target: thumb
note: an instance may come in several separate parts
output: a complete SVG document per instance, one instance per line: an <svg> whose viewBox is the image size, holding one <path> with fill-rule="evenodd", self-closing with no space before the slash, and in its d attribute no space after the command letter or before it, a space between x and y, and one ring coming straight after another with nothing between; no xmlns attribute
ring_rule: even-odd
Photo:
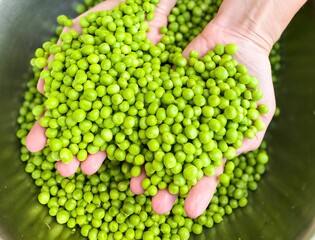
<svg viewBox="0 0 315 240"><path fill-rule="evenodd" d="M47 138L45 133L46 129L40 125L40 117L35 123L32 128L28 134L26 138L26 146L29 151L34 153L40 151L46 146Z"/></svg>
<svg viewBox="0 0 315 240"><path fill-rule="evenodd" d="M220 166L216 168L216 173L212 176L203 176L197 183L189 192L185 200L184 206L186 214L191 218L196 218L200 216L207 208L214 194L219 181L218 177L223 173L224 169L225 160L223 159L224 163Z"/></svg>
<svg viewBox="0 0 315 240"><path fill-rule="evenodd" d="M143 167L142 166L140 175L136 177L132 177L132 179L130 181L130 188L133 193L137 195L142 194L145 192L145 191L142 186L142 181L147 177L145 171Z"/></svg>
<svg viewBox="0 0 315 240"><path fill-rule="evenodd" d="M155 10L154 15L155 15L154 20L150 21L149 22L149 27L150 31L147 33L147 37L152 41L152 43L156 44L160 41L162 36L160 33L160 28L167 25L168 20L168 16L175 5L176 4L176 0L161 0L159 4L157 6Z"/></svg>

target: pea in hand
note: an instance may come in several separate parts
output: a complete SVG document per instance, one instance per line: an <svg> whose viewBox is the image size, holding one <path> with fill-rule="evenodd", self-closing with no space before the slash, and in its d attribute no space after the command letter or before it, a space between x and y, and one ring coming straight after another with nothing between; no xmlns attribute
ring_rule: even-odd
<svg viewBox="0 0 315 240"><path fill-rule="evenodd" d="M80 165L83 173L90 175L95 173L100 167L106 157L105 151L99 151L93 154L89 154L84 150L76 150L78 156L73 156L72 152L68 149L63 147L63 140L67 143L67 139L75 137L79 138L80 133L85 133L82 140L93 141L98 141L97 145L101 146L103 142L99 136L94 137L91 131L92 126L91 121L87 120L86 112L82 108L87 111L91 110L91 104L95 99L97 92L92 90L87 90L85 94L85 99L80 102L79 108L74 111L72 116L74 123L78 123L79 127L72 128L73 132L67 132L63 134L67 136L61 140L54 138L56 131L51 128L46 129L40 125L41 120L43 126L48 124L49 118L43 117L37 120L27 137L26 141L26 145L30 152L37 152L43 149L47 143L47 135L51 139L48 144L52 151L60 151L60 158L64 161L58 161L56 165L57 170L62 176L67 177L73 175L77 170ZM151 31L148 33L148 37L153 43L157 43L160 37L159 28L166 25L169 12L175 3L175 1L161 1L160 6L157 10L155 16L155 20L150 22L150 27ZM72 34L81 33L82 29L80 25L80 19L87 16L91 13L111 9L118 5L123 0L106 0L73 20L73 27L64 27L63 34L72 30ZM98 62L98 57L96 54L88 56L86 60L82 57L81 51L76 51L72 53L74 59L77 60L77 66L82 69L91 64L90 71L97 73L98 71L96 63ZM63 110L64 105L58 107L59 102L58 98L51 98L46 101L46 108L53 109L57 107ZM39 92L44 94L44 87L45 83L42 77L40 78L37 87ZM68 93L70 99L77 99L78 92L74 89ZM100 113L106 115L111 114L109 108ZM108 45L104 43L103 47L103 51L107 51ZM108 140L108 131L104 130L103 134ZM93 111L90 111L90 119L98 118L93 116ZM71 35L63 35L62 39L71 38ZM47 61L52 62L54 57L52 54ZM132 91L127 90L124 95L133 94ZM86 42L95 40L88 36ZM39 65L45 66L47 62L43 61ZM105 61L102 66L103 67L110 62ZM78 68L74 65L73 67L74 71ZM52 67L58 68L56 63ZM88 46L84 51L89 51ZM61 45L60 39L58 44Z"/></svg>
<svg viewBox="0 0 315 240"><path fill-rule="evenodd" d="M248 67L248 73L258 78L260 82L259 88L264 94L262 98L258 103L258 108L260 112L264 114L257 123L256 127L264 130L257 133L256 135L250 131L245 132L245 137L242 143L237 150L237 154L245 153L258 148L262 140L266 130L273 116L275 109L275 99L272 80L270 63L268 58L272 44L268 45L265 39L257 37L254 32L246 35L246 30L231 26L231 28L220 26L219 18L213 20L197 38L187 46L183 53L189 59L189 53L194 50L199 52L200 56L204 56L209 50L214 49L217 43L225 44L236 43L239 47L239 52L235 57L239 63L243 64ZM189 192L185 201L185 210L187 215L192 218L195 218L202 214L208 206L216 189L219 179L223 183L229 180L222 173L226 160L223 158L223 164L216 169L214 175L202 177L197 183ZM153 208L157 213L162 214L169 212L172 208L176 200L178 195L170 193L170 190L161 190L153 197L152 202ZM144 192L143 185L142 181L146 179L146 175L143 169L141 175L131 181L132 191L139 194ZM197 63L195 66L196 71L203 68L202 64ZM255 119L256 110L250 113L252 119ZM234 168L229 163L228 168ZM193 171L191 168L190 175L193 175Z"/></svg>
<svg viewBox="0 0 315 240"><path fill-rule="evenodd" d="M275 112L275 99L271 72L271 68L269 60L269 55L272 45L262 38L258 38L254 32L251 33L237 26L232 27L221 26L221 18L217 17L207 25L203 32L190 43L183 52L184 56L189 57L189 53L193 50L197 50L203 57L210 49L214 49L217 43L227 44L232 43L237 43L239 50L235 57L239 63L243 64L248 67L248 73L258 78L260 82L259 88L263 93L263 97L258 103L260 112L265 114L261 115L259 125L265 125L256 127L261 128L265 129L257 133L256 135L250 132L245 133L245 137L241 146L237 150L237 154L240 154L257 149L260 145L263 139L266 130ZM185 203L185 210L188 216L195 218L202 214L208 206L216 189L220 176L223 171L225 160L223 160L223 165L217 168L214 176L205 176L191 189L186 198ZM168 212L171 208L177 196L171 194L167 191L162 191L153 198L153 203L157 212L162 213ZM224 176L222 176L221 181L225 181ZM220 9L221 12L225 10Z"/></svg>
<svg viewBox="0 0 315 240"><path fill-rule="evenodd" d="M41 117L43 118L38 119L29 133L26 140L26 146L30 152L37 152L42 150L47 145L47 136L52 139L48 143L48 144L52 151L60 151L59 157L64 161L58 161L56 165L57 170L62 176L67 177L73 175L77 170L80 165L80 162L77 157L72 155L74 154L68 149L63 147L63 141L67 145L70 138L75 137L75 133L69 132L64 134L69 136L61 140L54 138L56 134L56 129L52 128L44 129L43 125L49 125L49 118ZM88 155L85 150L82 151L75 149L80 154L79 158L85 159L81 164L81 168L84 173L90 175L96 172L106 158L106 153L103 151L98 151L97 153ZM111 9L123 1L111 1L111 0L102 3L73 20L73 25L71 28L65 27L63 33L73 30L71 34L81 33L80 19L92 12ZM80 128L75 129L79 134L87 128L89 134L84 135L88 138L91 133L89 131L92 126L91 121L83 121L85 117L83 113L79 109L73 113L77 119L73 121L80 122ZM58 97L54 98L51 98L46 101L46 108L51 109L55 109L59 104ZM40 93L44 94L44 87L45 83L42 77L38 82L37 88ZM58 60L52 67L54 69L63 67ZM48 60L50 62L54 60L54 56L52 54ZM77 51L78 59L83 56ZM59 111L64 107L66 112L68 110L64 104ZM46 62L42 61L40 65L44 66ZM61 45L60 39L57 45ZM61 59L65 56L59 55ZM76 95L75 90L72 95ZM87 100L84 104L89 104ZM66 35L67 37L71 37L71 35ZM40 123L42 120L42 125ZM81 122L81 118L83 118Z"/></svg>

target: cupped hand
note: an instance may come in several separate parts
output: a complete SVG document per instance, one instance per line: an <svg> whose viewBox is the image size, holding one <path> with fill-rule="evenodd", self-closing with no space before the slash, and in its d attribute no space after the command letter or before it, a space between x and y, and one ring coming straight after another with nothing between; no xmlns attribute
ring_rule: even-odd
<svg viewBox="0 0 315 240"><path fill-rule="evenodd" d="M266 127L264 131L258 132L253 139L250 140L245 138L241 148L237 149L237 153L240 154L257 149L260 145L262 141L268 126L271 121L275 111L276 107L275 97L272 78L271 67L269 59L269 54L273 45L267 44L265 40L257 35L249 32L241 28L226 28L225 25L221 25L219 20L215 19L207 25L203 32L188 45L183 53L186 57L191 50L198 50L201 56L206 54L209 50L213 49L216 44L220 43L225 45L231 43L236 43L238 46L238 52L234 57L238 62L238 63L246 66L250 75L255 76L259 81L259 88L263 93L263 97L258 103L258 105L266 104L269 109L268 113L261 115L261 120L265 123Z"/></svg>
<svg viewBox="0 0 315 240"><path fill-rule="evenodd" d="M70 162L66 163L59 161L56 163L56 167L59 173L64 177L68 177L74 174L80 166L83 173L90 175L95 173L99 169L106 157L106 153L104 151L100 151L97 153L88 155L85 161L80 162L75 155ZM175 0L167 1L169 0L161 0L155 11L155 19L150 22L150 31L148 34L148 38L154 43L159 43L161 36L159 30L162 26L166 26L167 22L167 17L172 9L176 2ZM28 135L26 139L26 146L30 152L37 152L42 150L47 144L46 129L40 125L40 118L35 123ZM109 10L113 8L124 0L106 0L74 19L73 20L73 25L71 28L65 27L62 32L66 32L70 30L75 30L81 34L82 30L79 24L79 19L87 15L91 12L96 12L100 11ZM40 93L44 94L44 88L45 82L41 77L38 81L37 88ZM52 54L47 61L53 60L54 56ZM61 44L60 39L57 44Z"/></svg>
<svg viewBox="0 0 315 240"><path fill-rule="evenodd" d="M196 50L200 52L201 56L205 54L210 50L213 49L216 44L220 43L225 45L231 43L236 43L238 46L238 52L234 57L239 63L246 66L250 75L257 77L260 81L259 88L263 93L263 97L258 103L258 105L265 104L268 106L269 110L267 114L261 115L261 120L265 123L266 129L263 131L258 132L253 139L244 139L242 146L237 150L237 154L240 154L257 149L261 144L267 128L274 114L276 106L272 78L271 67L269 59L269 54L272 46L266 45L264 40L248 33L239 28L229 29L221 26L219 22L215 19L210 23L209 23L202 33L188 45L183 54L187 56L191 50ZM185 201L185 210L188 215L192 217L197 217L204 212L210 202L218 183L218 177L223 171L223 166L217 168L217 170L215 175L211 177L205 176L191 189Z"/></svg>
<svg viewBox="0 0 315 240"><path fill-rule="evenodd" d="M271 45L269 45L262 39L253 34L247 33L240 28L230 29L225 27L221 27L219 22L215 19L207 25L203 32L192 41L186 48L183 53L188 59L190 50L197 50L201 56L205 55L208 51L214 48L216 44L223 44L236 43L238 46L238 52L234 57L239 63L247 67L249 74L256 77L260 80L259 88L264 94L263 98L258 103L258 105L265 104L269 107L269 112L261 116L261 120L265 123L266 127L264 131L258 132L253 139L244 139L242 147L236 150L238 155L258 148L262 141L266 130L275 112L275 98L272 80L271 69L268 55L271 49ZM217 168L215 173L212 177L205 176L189 191L184 204L186 213L190 218L195 218L201 215L207 208L212 198L219 181L219 175L223 173L225 161L223 158L223 165ZM178 196L168 192L168 190L160 190L157 195L153 197L152 202L153 208L157 213L162 214L169 212L172 208ZM143 193L144 191L141 186L141 182L146 176L143 170L141 174L137 179L133 179L131 185L136 193Z"/></svg>

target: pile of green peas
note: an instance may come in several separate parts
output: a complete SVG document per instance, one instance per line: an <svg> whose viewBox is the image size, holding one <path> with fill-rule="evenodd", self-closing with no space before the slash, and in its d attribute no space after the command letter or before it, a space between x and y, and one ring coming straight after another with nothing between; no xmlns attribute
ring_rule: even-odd
<svg viewBox="0 0 315 240"><path fill-rule="evenodd" d="M45 81L44 87L46 99L44 103L34 108L33 112L38 118L46 110L40 121L41 126L45 127L52 158L67 163L76 155L78 160L84 161L89 154L94 154L100 151L106 151L108 160L125 161L133 165L128 176L133 177L139 176L143 165L147 176L141 184L148 195L155 196L159 189L168 188L170 193L186 196L191 188L205 175L210 176L214 175L216 167L221 166L223 157L229 160L235 157L237 148L241 147L244 137L252 139L258 131L264 130L265 126L259 115L267 113L268 109L266 105L257 106L257 102L262 98L263 94L258 88L259 80L249 75L246 67L240 64L231 57L237 52L237 46L233 44L224 45L219 44L200 59L198 51L191 51L188 60L182 56L180 47L174 47L172 41L166 41L166 34L156 46L145 37L149 27L146 20L152 20L156 2L145 2L129 0L109 11L93 12L80 19L82 35L73 30L60 34L61 45L48 42L36 51L36 58L32 59L31 64L40 69L46 65L48 56L54 53L54 59L48 63L48 69L42 70L40 75ZM71 21L60 15L57 21L71 27Z"/></svg>
<svg viewBox="0 0 315 240"><path fill-rule="evenodd" d="M136 196L130 191L128 173L132 166L125 162L114 160L105 162L96 174L88 176L79 171L73 176L66 178L59 175L55 168L54 160L50 154L50 148L46 147L38 153L30 153L25 146L25 140L28 132L36 120L32 110L36 104L44 101L44 97L37 92L36 85L39 74L37 70L34 78L27 83L28 90L25 94L23 105L20 110L18 121L20 128L16 135L21 139L21 160L26 164L25 171L29 173L40 190L38 197L40 203L48 206L50 215L56 217L56 221L74 230L79 230L81 234L89 239L143 239L147 240L154 239L189 239L191 234L202 234L204 227L211 228L214 224L222 222L225 215L229 215L236 209L247 205L249 191L255 191L267 164L269 160L266 150L266 142L262 143L259 149L229 160L221 177L215 193L207 209L202 215L195 219L188 218L184 210L184 197L179 197L170 213L162 215L158 215L152 211L151 197L144 194Z"/></svg>
<svg viewBox="0 0 315 240"><path fill-rule="evenodd" d="M111 161L107 161L95 175L85 176L79 170L74 176L67 179L60 176L56 171L54 164L58 158L52 149L50 145L40 152L35 154L29 153L25 146L25 138L37 118L43 111L46 97L38 93L35 86L38 78L42 75L37 67L33 67L35 77L28 83L28 87L18 121L21 127L17 134L22 143L21 154L21 159L26 162L26 171L30 173L36 184L42 189L38 197L40 203L49 205L49 214L56 217L58 223L65 224L71 228L80 227L81 234L91 239L188 239L191 233L201 234L203 227L211 228L213 224L221 222L223 216L231 214L235 208L247 206L248 190L255 191L257 184L265 170L265 165L268 161L265 143L257 150L238 157L229 159L222 175L215 194L207 210L198 219L191 219L186 216L183 206L185 193L189 190L185 185L171 212L165 215L157 215L152 210L150 195L154 195L156 191L155 187L162 189L169 185L171 192L179 191L175 182L181 184L183 176L187 181L192 181L187 173L194 172L198 175L198 160L188 166L186 171L182 170L182 176L176 176L172 173L174 182L172 186L169 178L165 177L167 181L160 181L158 174L151 173L153 160L147 165L146 170L148 177L144 182L144 187L148 188L144 195L134 196L129 189L129 178L139 174L139 166L152 157L149 152L156 146L151 142L146 150L142 155L136 154L138 165L134 165L131 161L118 161L114 153ZM185 60L181 57L179 49L171 46L175 42L165 45L169 52L177 57L169 57L169 66L175 65L179 67L186 64ZM202 68L202 60L198 59L198 53L192 52L189 60L198 60L198 64L188 67L193 67L201 72ZM215 165L207 165L210 166L204 173L212 176ZM164 166L172 166L172 157L167 157ZM84 1L87 3L84 10L92 6L96 1ZM121 137L119 131L111 136L117 138L119 142ZM52 52L56 45L46 44L47 49L52 47ZM219 5L210 3L213 9L217 9ZM195 134L193 128L192 132L187 130L188 136ZM177 6L188 1L178 1ZM170 66L165 72L173 70ZM165 139L170 140L166 133ZM148 122L157 120L152 118ZM185 114L189 115L189 109ZM56 31L60 33L60 28ZM80 112L77 117L80 118Z"/></svg>
<svg viewBox="0 0 315 240"><path fill-rule="evenodd" d="M180 47L184 49L195 37L199 35L205 26L215 17L218 10L223 0L177 0L176 6L174 8L168 18L169 24L167 28L162 28L161 32L163 32L168 36L174 36L174 46ZM273 47L270 54L270 60L272 69L273 81L277 83L277 74L281 68L280 42L277 42ZM75 5L75 10L77 14L81 14L90 8L103 1L101 0L84 0L83 3ZM58 27L57 31L57 35L59 35L63 27Z"/></svg>

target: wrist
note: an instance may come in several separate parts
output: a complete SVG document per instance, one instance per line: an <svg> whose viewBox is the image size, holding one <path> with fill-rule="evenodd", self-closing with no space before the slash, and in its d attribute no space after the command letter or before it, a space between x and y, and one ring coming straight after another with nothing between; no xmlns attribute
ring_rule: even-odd
<svg viewBox="0 0 315 240"><path fill-rule="evenodd" d="M215 25L219 28L237 35L246 38L254 43L265 51L269 53L273 45L280 37L284 30L295 14L306 1L307 0L297 0L293 1L281 0L276 1L266 0L224 0L217 15L213 20L213 25Z"/></svg>

